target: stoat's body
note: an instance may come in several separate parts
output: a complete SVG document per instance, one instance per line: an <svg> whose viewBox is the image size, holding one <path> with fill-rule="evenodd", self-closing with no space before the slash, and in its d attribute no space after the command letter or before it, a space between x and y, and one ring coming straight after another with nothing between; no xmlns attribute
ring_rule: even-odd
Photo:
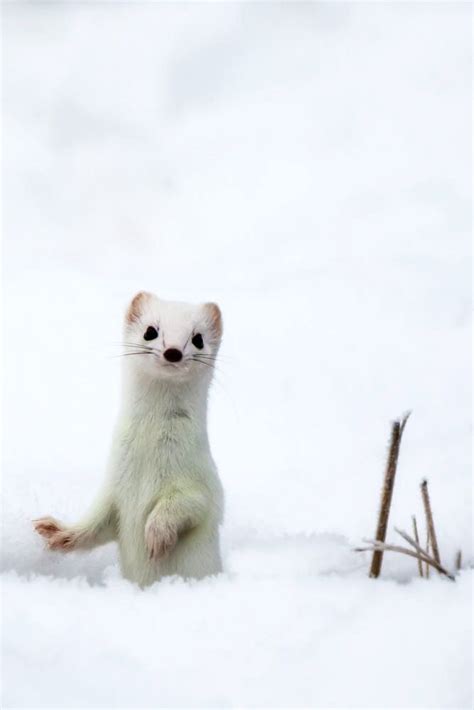
<svg viewBox="0 0 474 710"><path fill-rule="evenodd" d="M35 521L36 530L46 538L51 549L66 551L91 548L112 540L118 541L122 571L125 577L143 586L150 584L164 576L176 574L186 577L200 578L221 571L219 528L223 512L223 496L221 484L210 452L207 433L207 396L222 332L220 311L214 303L197 306L162 301L152 294L140 293L132 301L125 320L123 402L115 432L105 486L90 514L77 525L66 527L50 517Z"/></svg>

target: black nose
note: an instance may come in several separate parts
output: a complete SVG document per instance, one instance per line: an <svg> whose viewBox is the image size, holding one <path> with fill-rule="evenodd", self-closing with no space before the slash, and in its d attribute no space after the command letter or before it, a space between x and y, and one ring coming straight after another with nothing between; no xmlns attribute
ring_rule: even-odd
<svg viewBox="0 0 474 710"><path fill-rule="evenodd" d="M177 349L173 348L168 348L170 349L165 350L163 354L165 359L169 361L170 362L178 362L182 359L183 355L181 351Z"/></svg>

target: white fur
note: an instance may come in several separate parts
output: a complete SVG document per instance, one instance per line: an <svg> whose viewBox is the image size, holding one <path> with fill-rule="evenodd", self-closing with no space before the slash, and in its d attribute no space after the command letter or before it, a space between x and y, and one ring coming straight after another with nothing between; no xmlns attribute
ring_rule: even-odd
<svg viewBox="0 0 474 710"><path fill-rule="evenodd" d="M221 336L219 311L214 304L194 305L166 302L151 294L142 294L133 313L125 320L124 343L152 346L156 352L124 355L122 405L115 431L105 486L88 516L74 527L67 527L50 518L36 520L36 530L46 538L51 549L66 550L92 547L116 539L119 546L121 566L124 576L142 586L148 585L166 575L200 578L222 570L219 543L219 528L223 512L223 494L221 484L210 452L206 426L208 392L213 372L213 359L192 362L191 356L203 354L211 357L217 354ZM176 347L184 353L183 361L175 364L167 364L162 354L165 348ZM142 337L149 325L159 328L159 339L147 342ZM202 333L205 347L200 351L193 346L191 339L195 333ZM126 346L125 353L135 352L137 348Z"/></svg>

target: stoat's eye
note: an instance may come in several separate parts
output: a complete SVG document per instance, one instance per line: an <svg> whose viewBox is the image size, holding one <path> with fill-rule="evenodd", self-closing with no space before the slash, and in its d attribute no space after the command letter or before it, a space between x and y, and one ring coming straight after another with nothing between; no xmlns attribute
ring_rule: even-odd
<svg viewBox="0 0 474 710"><path fill-rule="evenodd" d="M204 347L203 339L201 334L199 333L194 335L192 339L192 343L196 348L201 349Z"/></svg>
<svg viewBox="0 0 474 710"><path fill-rule="evenodd" d="M155 327L151 326L149 326L146 331L143 337L147 341L153 340L157 338L158 336L158 331Z"/></svg>

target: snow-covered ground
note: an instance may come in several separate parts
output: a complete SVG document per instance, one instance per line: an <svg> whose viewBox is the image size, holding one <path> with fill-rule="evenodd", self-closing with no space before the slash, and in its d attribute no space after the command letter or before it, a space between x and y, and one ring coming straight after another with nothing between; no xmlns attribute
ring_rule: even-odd
<svg viewBox="0 0 474 710"><path fill-rule="evenodd" d="M3 143L5 344L2 586L4 707L470 707L471 700L472 501L470 459L470 7L468 3L96 3L4 5ZM170 299L220 302L225 318L225 339L210 408L210 437L228 499L223 542L226 570L220 577L193 584L171 579L143 592L120 578L114 546L65 558L45 551L31 529L30 519L48 513L72 522L89 503L101 481L119 396L120 359L115 358L125 303L142 287ZM436 576L419 580L414 560L387 555L380 581L367 579L368 558L350 549L365 536L373 536L390 419L413 408L405 433L390 524L410 529L412 513L423 519L418 483L428 477L443 562L452 569L457 548L462 549L465 568L454 584Z"/></svg>

